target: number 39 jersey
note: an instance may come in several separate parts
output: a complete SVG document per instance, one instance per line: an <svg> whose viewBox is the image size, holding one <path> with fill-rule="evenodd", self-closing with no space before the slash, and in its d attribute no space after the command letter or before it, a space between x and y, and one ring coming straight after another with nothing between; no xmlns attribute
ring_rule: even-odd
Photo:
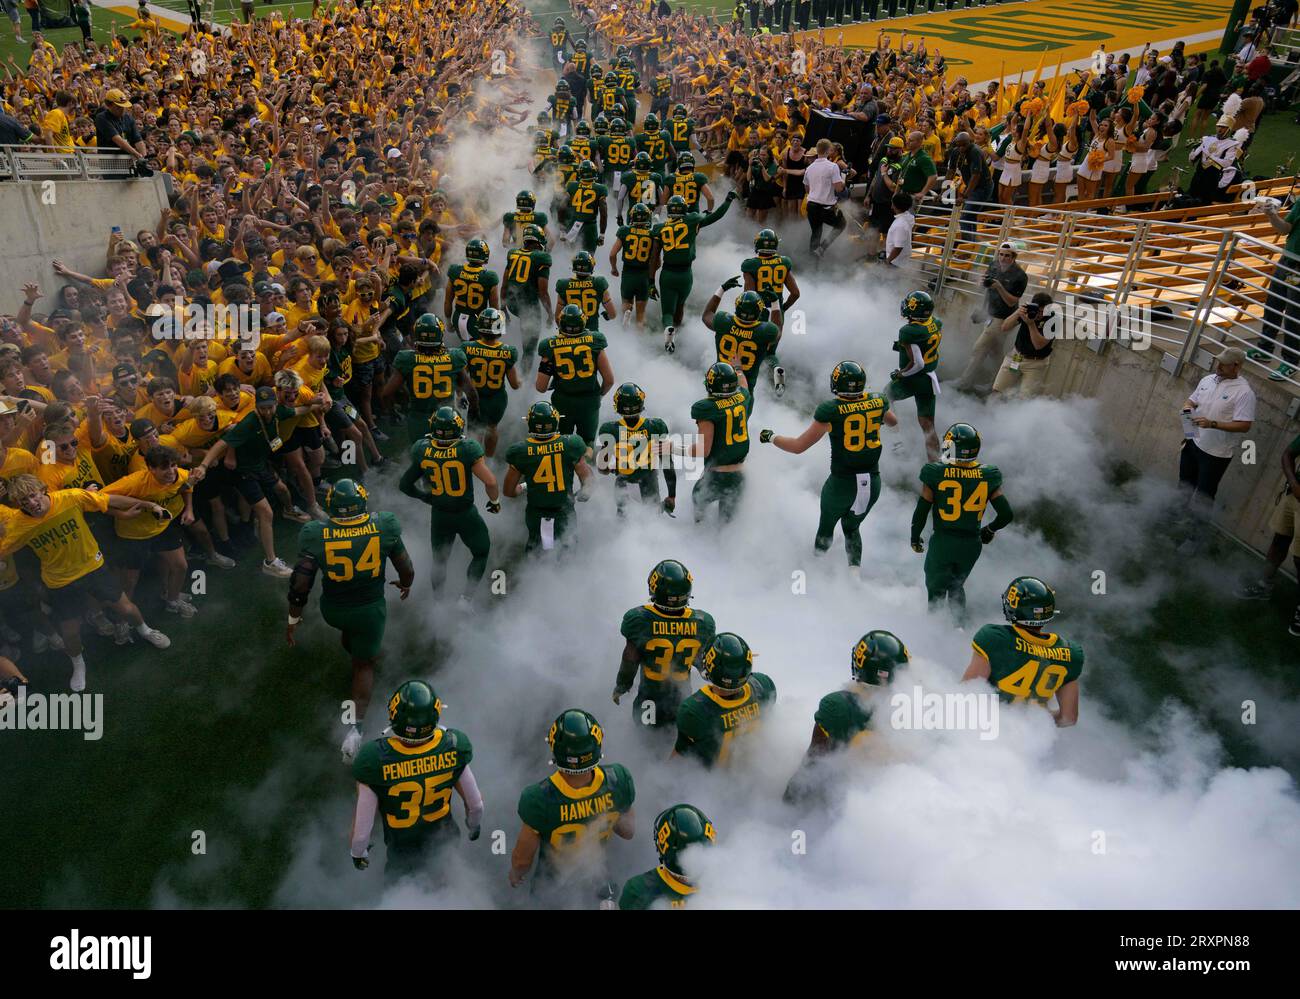
<svg viewBox="0 0 1300 999"><path fill-rule="evenodd" d="M395 738L378 739L364 745L353 762L353 776L358 782L371 788L378 796L385 843L389 848L418 847L429 835L456 830L454 820L450 821L452 792L462 773L472 760L473 751L469 738L459 730L439 728L429 742L412 747Z"/></svg>
<svg viewBox="0 0 1300 999"><path fill-rule="evenodd" d="M858 399L832 399L819 404L814 413L814 422L830 424L829 436L831 445L831 473L835 475L853 475L877 471L881 450L879 433L884 414L890 409L888 399L881 394L869 393Z"/></svg>
<svg viewBox="0 0 1300 999"><path fill-rule="evenodd" d="M934 498L932 520L935 531L965 534L973 534L980 530L982 517L990 498L1002 486L1002 474L996 466L970 462L955 462L950 464L931 462L922 467L920 481L931 488Z"/></svg>
<svg viewBox="0 0 1300 999"><path fill-rule="evenodd" d="M313 559L322 572L322 603L353 606L384 601L385 567L388 557L404 552L400 525L395 515L389 512L375 512L358 524L342 525L331 522L313 521L303 526L300 532L300 557L307 556Z"/></svg>
<svg viewBox="0 0 1300 999"><path fill-rule="evenodd" d="M989 682L996 688L1004 701L1032 700L1046 702L1066 683L1078 679L1084 664L1084 652L1082 647L1055 634L1036 635L1026 629L1013 625L988 624L980 628L972 642L973 648L988 661L990 666Z"/></svg>
<svg viewBox="0 0 1300 999"><path fill-rule="evenodd" d="M422 478L429 487L430 504L433 509L444 512L455 512L474 507L475 501L472 467L485 453L482 444L472 439L461 439L445 447L426 435L410 448L411 462L419 464Z"/></svg>
<svg viewBox="0 0 1300 999"><path fill-rule="evenodd" d="M539 871L557 862L562 865L592 843L602 843L608 839L620 816L632 808L635 797L635 787L630 773L622 764L612 763L594 768L592 783L586 787L575 788L568 785L559 773L524 789L518 803L518 814L522 822L537 832L541 840Z"/></svg>
<svg viewBox="0 0 1300 999"><path fill-rule="evenodd" d="M425 353L407 349L399 351L394 357L393 366L401 374L410 397L409 405L410 411L431 414L452 399L457 375L467 364L466 356L460 348L454 348L435 354Z"/></svg>

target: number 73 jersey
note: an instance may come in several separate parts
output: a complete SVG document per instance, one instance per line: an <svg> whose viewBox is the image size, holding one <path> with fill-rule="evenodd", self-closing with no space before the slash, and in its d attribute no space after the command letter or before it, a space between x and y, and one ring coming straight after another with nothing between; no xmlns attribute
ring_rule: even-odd
<svg viewBox="0 0 1300 999"><path fill-rule="evenodd" d="M920 481L931 488L934 498L932 520L935 531L965 534L979 533L981 520L990 498L1002 486L1002 474L996 466L967 461L949 463L931 462L922 467Z"/></svg>
<svg viewBox="0 0 1300 999"><path fill-rule="evenodd" d="M385 594L385 566L389 557L404 552L400 525L395 515L389 512L375 512L359 524L342 525L331 522L313 521L303 526L300 532L300 552L312 558L323 572L321 602L335 605L354 606L383 601Z"/></svg>
<svg viewBox="0 0 1300 999"><path fill-rule="evenodd" d="M1084 664L1083 648L1055 634L1036 635L1019 626L989 624L980 628L972 642L973 648L988 661L990 668L989 682L998 690L1000 698L1005 701L1033 700L1046 703L1065 683L1078 679Z"/></svg>
<svg viewBox="0 0 1300 999"><path fill-rule="evenodd" d="M420 845L428 836L455 830L454 820L450 820L452 790L472 759L473 751L469 738L459 730L438 728L430 742L409 747L396 738L375 739L363 746L353 763L353 778L372 789L378 797L386 846L410 847Z"/></svg>

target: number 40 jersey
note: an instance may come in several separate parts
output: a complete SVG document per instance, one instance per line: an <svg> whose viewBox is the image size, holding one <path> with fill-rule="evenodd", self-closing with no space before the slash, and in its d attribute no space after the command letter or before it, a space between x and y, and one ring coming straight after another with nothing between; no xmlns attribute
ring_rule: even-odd
<svg viewBox="0 0 1300 999"><path fill-rule="evenodd" d="M988 661L990 668L989 682L997 689L1003 701L1033 700L1045 703L1066 683L1078 679L1084 664L1083 647L1055 634L1038 635L1015 625L988 624L980 628L972 642L973 647Z"/></svg>

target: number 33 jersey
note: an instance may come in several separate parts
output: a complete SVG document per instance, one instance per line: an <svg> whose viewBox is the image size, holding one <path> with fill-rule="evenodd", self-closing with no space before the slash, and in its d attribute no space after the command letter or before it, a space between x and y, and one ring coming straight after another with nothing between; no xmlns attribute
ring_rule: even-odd
<svg viewBox="0 0 1300 999"><path fill-rule="evenodd" d="M369 786L378 797L386 845L391 848L418 846L428 835L453 831L457 827L450 821L452 792L462 773L472 760L473 751L469 738L459 730L438 728L430 742L409 747L396 738L377 739L363 746L353 763L353 776L360 783Z"/></svg>
<svg viewBox="0 0 1300 999"><path fill-rule="evenodd" d="M1036 635L1026 629L1012 625L989 624L980 628L972 642L973 648L988 661L990 666L989 682L996 688L1004 701L1033 700L1046 703L1065 683L1078 679L1084 664L1084 652L1081 646L1054 634Z"/></svg>

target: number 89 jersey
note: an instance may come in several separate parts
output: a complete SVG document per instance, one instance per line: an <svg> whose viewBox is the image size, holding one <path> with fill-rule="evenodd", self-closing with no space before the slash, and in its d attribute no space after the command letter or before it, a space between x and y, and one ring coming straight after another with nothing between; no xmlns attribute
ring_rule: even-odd
<svg viewBox="0 0 1300 999"><path fill-rule="evenodd" d="M932 518L935 531L968 534L979 533L982 517L990 499L1002 485L1002 474L996 466L969 461L960 461L949 464L931 462L922 467L920 481L931 488L934 498Z"/></svg>
<svg viewBox="0 0 1300 999"><path fill-rule="evenodd" d="M1055 634L1036 635L1026 629L1013 625L988 624L980 628L972 642L974 649L988 661L990 668L989 682L998 690L1000 698L1005 701L1033 700L1046 703L1065 683L1078 679L1084 664L1083 648Z"/></svg>
<svg viewBox="0 0 1300 999"><path fill-rule="evenodd" d="M323 574L321 603L339 606L356 606L384 600L385 566L389 557L404 552L400 525L395 515L389 512L375 512L359 523L344 525L328 522L314 521L303 526L300 532L300 552L314 560Z"/></svg>
<svg viewBox="0 0 1300 999"><path fill-rule="evenodd" d="M378 797L385 842L389 849L419 847L429 836L457 832L457 827L451 817L451 802L454 786L472 759L473 752L469 738L459 730L438 728L430 742L409 747L396 738L377 739L363 746L353 763L353 778L372 789Z"/></svg>
<svg viewBox="0 0 1300 999"><path fill-rule="evenodd" d="M412 463L419 463L422 480L429 486L430 505L433 509L444 512L455 512L473 508L475 501L472 467L485 453L482 444L472 439L462 439L445 446L436 442L430 437L424 437L412 446L410 453Z"/></svg>
<svg viewBox="0 0 1300 999"><path fill-rule="evenodd" d="M879 433L884 414L890 409L887 397L874 393L869 393L858 399L834 399L819 403L814 414L814 422L829 424L831 448L831 473L837 475L853 475L877 471L881 450Z"/></svg>

